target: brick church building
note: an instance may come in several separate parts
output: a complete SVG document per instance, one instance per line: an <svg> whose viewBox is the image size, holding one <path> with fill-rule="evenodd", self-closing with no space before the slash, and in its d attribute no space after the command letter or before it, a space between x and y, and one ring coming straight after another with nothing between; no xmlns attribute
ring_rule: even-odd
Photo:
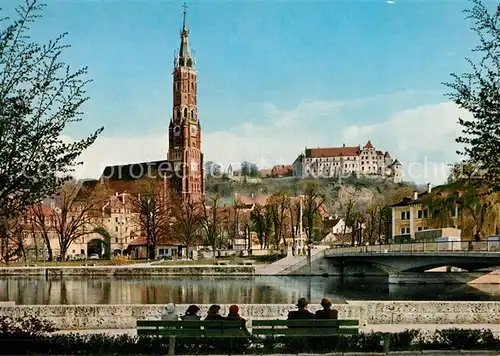
<svg viewBox="0 0 500 356"><path fill-rule="evenodd" d="M128 182L143 178L160 176L169 181L171 187L180 194L186 200L204 201L204 194L205 190L203 166L203 154L201 150L201 143L202 135L197 106L197 75L195 67L196 62L189 44L189 31L186 20L186 6L183 15L183 23L180 35L180 47L174 58L173 81L173 101L172 114L169 125L167 160L134 163L125 165L107 166L102 173L100 180L112 183L126 183L118 185L126 188Z"/></svg>

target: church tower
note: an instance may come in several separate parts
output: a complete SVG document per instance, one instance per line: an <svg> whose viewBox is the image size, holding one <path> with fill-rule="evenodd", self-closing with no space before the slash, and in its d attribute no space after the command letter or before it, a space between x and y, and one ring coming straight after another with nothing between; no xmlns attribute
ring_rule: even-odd
<svg viewBox="0 0 500 356"><path fill-rule="evenodd" d="M197 201L204 199L205 189L204 185L203 156L201 152L201 128L198 116L197 105L197 85L195 65L195 60L189 45L189 32L186 21L186 4L184 4L183 23L180 35L181 39L179 51L174 57L173 84L173 111L169 126L169 140L168 161L174 166L175 173L172 179L173 188L182 195L183 199L191 199Z"/></svg>

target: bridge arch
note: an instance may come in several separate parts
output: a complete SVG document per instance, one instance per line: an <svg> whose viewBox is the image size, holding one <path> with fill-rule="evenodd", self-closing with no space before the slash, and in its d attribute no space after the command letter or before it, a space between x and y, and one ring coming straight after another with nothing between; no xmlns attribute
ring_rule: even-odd
<svg viewBox="0 0 500 356"><path fill-rule="evenodd" d="M398 272L423 272L434 268L448 266L456 267L468 271L475 271L486 268L500 265L500 253L492 252L483 252L473 253L461 252L427 253L363 253L341 254L332 254L324 256L334 264L341 262L344 266L355 265L370 264L389 273Z"/></svg>

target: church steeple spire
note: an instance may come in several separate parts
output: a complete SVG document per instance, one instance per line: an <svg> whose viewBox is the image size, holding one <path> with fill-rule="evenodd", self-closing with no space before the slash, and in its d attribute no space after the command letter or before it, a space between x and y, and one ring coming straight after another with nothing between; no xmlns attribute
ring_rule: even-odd
<svg viewBox="0 0 500 356"><path fill-rule="evenodd" d="M183 24L181 32L181 40L179 52L175 62L176 66L187 67L194 68L195 62L194 58L191 51L189 44L189 31L186 20L187 6L184 2L183 9L184 7L183 14Z"/></svg>
<svg viewBox="0 0 500 356"><path fill-rule="evenodd" d="M184 3L183 22L181 32L181 42L178 54L175 57L175 66L173 72L173 97L172 120L169 126L169 142L168 161L175 168L176 172L172 178L171 185L182 195L183 199L204 202L204 189L203 154L201 150L201 128L198 117L197 100L197 74L194 67L195 62L188 43L189 30L186 19L186 7Z"/></svg>

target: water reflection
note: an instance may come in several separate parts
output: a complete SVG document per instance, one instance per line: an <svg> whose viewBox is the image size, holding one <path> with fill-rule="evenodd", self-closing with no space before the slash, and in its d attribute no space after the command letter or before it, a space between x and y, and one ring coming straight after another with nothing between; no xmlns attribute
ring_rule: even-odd
<svg viewBox="0 0 500 356"><path fill-rule="evenodd" d="M14 301L18 304L138 304L193 303L207 304L212 303L270 304L275 303L294 303L300 297L304 296L313 301L317 301L327 295L337 302L349 300L500 300L500 295L493 293L487 288L479 289L466 285L388 285L386 278L360 278L284 277L264 277L231 278L223 277L197 277L187 279L182 277L118 278L90 278L86 277L54 278L47 281L42 278L0 278L0 301Z"/></svg>

